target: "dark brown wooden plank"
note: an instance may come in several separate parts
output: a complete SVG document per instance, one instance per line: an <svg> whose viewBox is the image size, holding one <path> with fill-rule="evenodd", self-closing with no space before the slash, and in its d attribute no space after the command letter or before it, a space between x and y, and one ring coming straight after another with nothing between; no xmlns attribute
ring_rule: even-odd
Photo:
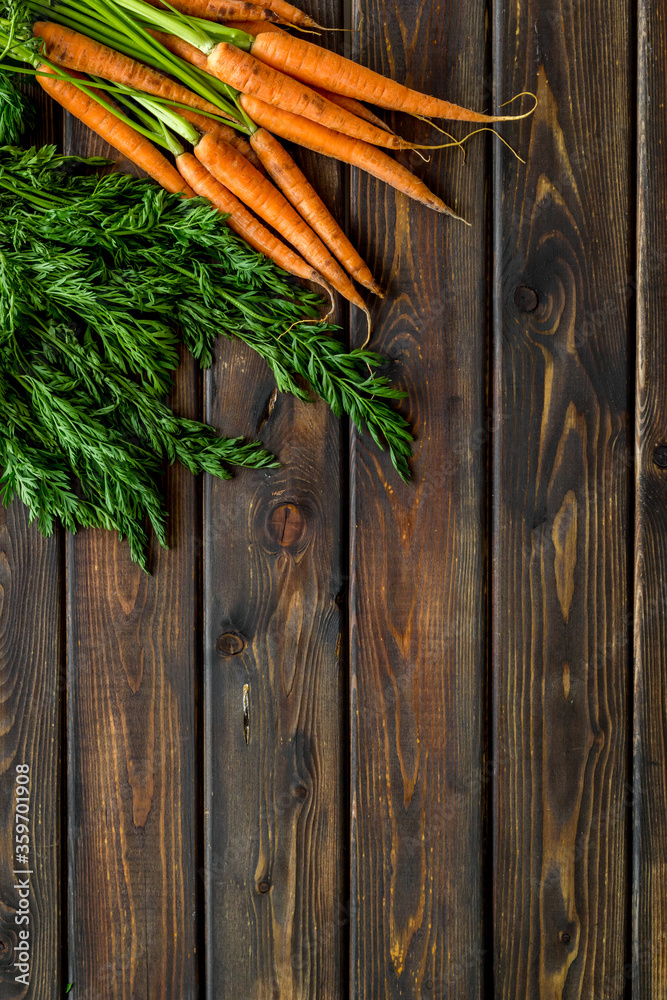
<svg viewBox="0 0 667 1000"><path fill-rule="evenodd" d="M62 624L64 591L63 538L58 531L48 541L41 536L22 504L16 501L7 509L0 505L0 804L0 997L7 1000L22 997L44 1000L60 994L62 982L62 888L61 719L64 688L65 646ZM16 767L29 767L29 815L28 824L30 876L13 874L25 866L16 862ZM49 106L35 84L23 87L36 104L35 126L24 136L24 144L59 141L62 122L59 110ZM27 931L30 955L29 987L16 980L23 970L14 967L19 931ZM16 917L22 918L16 885L29 876L29 921L16 924ZM26 835L22 830L17 833L22 840Z"/></svg>
<svg viewBox="0 0 667 1000"><path fill-rule="evenodd" d="M46 1000L61 994L61 897L61 708L64 689L64 639L61 625L63 605L62 540L59 534L45 541L28 521L27 510L15 501L8 510L0 506L0 825L0 997L6 1000L25 997ZM28 801L29 867L30 874L14 874L25 870L24 855L16 853L17 839L27 835L17 825L17 767L29 769ZM29 961L28 986L15 978L26 975L17 953L21 932L28 931ZM28 879L28 923L19 900Z"/></svg>
<svg viewBox="0 0 667 1000"><path fill-rule="evenodd" d="M239 344L222 343L206 383L206 419L225 433L261 437L283 464L277 471L239 473L232 482L205 481L205 671L207 996L212 1000L236 996L256 1000L343 1000L347 986L347 787L341 731L345 726L346 674L339 661L341 610L337 600L342 583L340 426L321 401L300 404L288 396L275 396L275 382L261 359ZM314 185L341 219L345 213L340 170L314 155L300 158ZM328 26L340 16L331 2L313 12Z"/></svg>
<svg viewBox="0 0 667 1000"><path fill-rule="evenodd" d="M187 1000L197 996L197 897L196 802L197 773L195 704L199 674L197 630L200 538L199 485L183 468L175 466L167 474L166 491L169 510L169 552L153 546L150 577L130 561L128 549L111 532L82 531L68 542L68 807L70 856L69 964L77 996L137 1000L172 997ZM172 402L177 412L196 417L200 412L198 371L189 356L179 370ZM68 123L68 150L106 155L108 148L76 124Z"/></svg>
<svg viewBox="0 0 667 1000"><path fill-rule="evenodd" d="M351 658L352 680L352 910L351 995L359 1000L386 998L480 998L483 989L482 870L482 808L485 785L483 737L485 630L485 458L486 282L485 145L479 140L469 147L467 163L451 150L434 154L428 166L414 155L401 158L472 223L472 229L434 214L363 174L352 173L353 230L388 290L387 300L376 311L374 346L396 360L396 378L411 396L405 407L417 436L412 483L403 486L387 461L366 438L353 442L351 514L352 532ZM486 51L484 3L359 3L355 5L354 55L359 61L419 89L475 107L483 106ZM438 142L438 133L403 116L393 116L391 125L407 138Z"/></svg>
<svg viewBox="0 0 667 1000"><path fill-rule="evenodd" d="M667 405L663 392L667 381L667 354L664 336L667 225L665 210L667 201L662 180L667 163L667 128L664 118L665 86L664 61L667 50L667 12L663 4L640 0L638 34L638 203L636 427L635 551L634 822L632 995L638 1000L664 1000L667 996L667 824L667 721L665 713L667 666L667 505Z"/></svg>
<svg viewBox="0 0 667 1000"><path fill-rule="evenodd" d="M619 998L626 989L628 893L628 743L629 653L627 568L630 439L628 433L628 302L632 294L632 231L627 220L634 195L628 184L633 154L630 5L521 0L512 6L495 3L494 88L498 103L525 89L537 93L540 102L534 117L502 130L528 161L523 166L505 148L496 147L495 230L495 411L493 534L494 848L494 956L496 996L506 998Z"/></svg>

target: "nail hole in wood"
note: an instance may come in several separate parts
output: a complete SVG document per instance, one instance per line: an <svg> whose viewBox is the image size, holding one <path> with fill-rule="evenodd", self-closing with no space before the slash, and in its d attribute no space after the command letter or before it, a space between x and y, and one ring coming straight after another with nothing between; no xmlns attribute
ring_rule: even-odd
<svg viewBox="0 0 667 1000"><path fill-rule="evenodd" d="M514 294L514 301L515 305L520 311L528 313L532 312L537 308L538 302L538 297L536 292L531 288L525 285L520 285L516 287Z"/></svg>

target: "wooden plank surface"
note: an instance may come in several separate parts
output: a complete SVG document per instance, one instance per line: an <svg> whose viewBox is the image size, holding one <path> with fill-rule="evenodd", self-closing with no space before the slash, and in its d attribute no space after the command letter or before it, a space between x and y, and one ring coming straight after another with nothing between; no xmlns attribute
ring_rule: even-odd
<svg viewBox="0 0 667 1000"><path fill-rule="evenodd" d="M46 1000L58 995L61 983L62 917L61 817L63 810L61 791L62 701L64 693L63 575L62 539L59 534L45 541L28 521L27 510L17 501L7 510L0 506L0 985L1 1000L17 1000L24 997ZM24 956L17 954L22 932L27 931L30 960L26 986L24 968L14 966ZM28 797L17 798L17 778L28 776ZM28 802L27 818L18 828L25 806L17 812L17 801ZM23 850L28 836L28 875ZM20 896L27 898L28 910L23 909Z"/></svg>
<svg viewBox="0 0 667 1000"><path fill-rule="evenodd" d="M130 561L128 549L112 532L86 530L69 539L67 561L68 603L68 695L69 975L77 1000L128 1000L175 997L190 1000L198 995L196 879L198 860L196 810L198 771L195 703L199 693L198 614L200 543L199 485L181 466L172 467L166 477L169 552L152 543L150 577ZM172 402L177 413L195 418L201 413L199 372L189 356L179 370ZM69 119L64 141L67 151L88 155L108 155L108 146Z"/></svg>
<svg viewBox="0 0 667 1000"><path fill-rule="evenodd" d="M63 733L61 722L65 684L64 588L64 539L59 530L47 541L29 521L27 510L16 500L7 510L0 504L0 997L4 1000L27 997L31 1000L50 1000L60 992L62 977L63 907L64 895L62 857L63 839L62 765L61 752ZM28 876L13 874L25 866L16 864L16 834L24 842L25 832L16 829L16 766L29 766L29 818L27 822L29 842L29 922L17 924L19 893L14 887ZM61 111L45 98L40 88L31 83L24 88L36 106L36 127L26 134L25 143L59 141L62 127ZM23 970L14 967L19 931L27 931L31 956L28 987L16 980Z"/></svg>
<svg viewBox="0 0 667 1000"><path fill-rule="evenodd" d="M529 162L521 164L504 148L497 146L495 182L494 483L492 573L494 815L494 994L500 998L617 998L625 995L628 930L628 816L629 599L626 575L630 537L629 496L628 306L633 280L630 173L633 143L631 127L632 69L630 5L521 0L514 5L495 4L494 93L498 104L520 91L536 91L540 102L534 117L502 131Z"/></svg>
<svg viewBox="0 0 667 1000"><path fill-rule="evenodd" d="M665 214L667 200L661 179L667 164L666 143L664 58L667 52L667 14L664 4L640 0L638 27L637 321L636 412L635 574L634 783L632 995L636 1000L664 1000L667 996L667 722L665 707L667 692L667 412L664 390L667 379L667 354L664 335L667 225Z"/></svg>
<svg viewBox="0 0 667 1000"><path fill-rule="evenodd" d="M435 153L427 166L414 155L399 157L473 224L471 229L429 211L361 173L352 173L352 231L389 292L376 314L374 345L396 361L395 376L411 397L404 407L417 435L412 482L403 486L386 459L365 439L353 441L350 518L352 535L351 650L352 789L351 996L358 1000L389 998L481 998L484 966L482 816L486 782L483 743L485 630L485 444L489 428L486 416L486 286L485 143L479 139L469 146L467 162L451 151ZM354 56L361 61L416 88L476 108L484 105L486 42L485 4L359 3L355 4ZM403 116L391 116L391 126L410 139L437 143L438 133Z"/></svg>
<svg viewBox="0 0 667 1000"><path fill-rule="evenodd" d="M346 673L340 657L342 618L339 596L342 583L342 493L340 425L321 401L305 404L275 393L275 383L264 363L249 349L223 341L206 382L206 419L225 433L260 438L281 460L281 469L265 472L244 471L227 483L207 479L205 489L205 674L207 996L212 1000L237 996L254 1000L342 1000L346 991L347 929L347 784L344 770ZM341 171L332 163L312 155L299 158L317 189L340 218L345 216ZM340 23L336 3L321 4L313 13L325 26Z"/></svg>

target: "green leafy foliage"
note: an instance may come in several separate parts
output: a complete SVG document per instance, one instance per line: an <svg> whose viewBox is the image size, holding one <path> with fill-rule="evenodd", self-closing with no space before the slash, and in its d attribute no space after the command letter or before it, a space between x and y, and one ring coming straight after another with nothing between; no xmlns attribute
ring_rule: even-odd
<svg viewBox="0 0 667 1000"><path fill-rule="evenodd" d="M10 75L4 70L0 70L0 144L13 144L18 142L25 129L31 122L33 118L33 109L31 104L15 85Z"/></svg>
<svg viewBox="0 0 667 1000"><path fill-rule="evenodd" d="M176 416L164 401L177 365L179 339L203 365L210 363L212 343L218 334L240 338L268 361L280 389L308 399L306 383L327 401L337 415L347 413L360 429L367 428L380 447L387 445L398 472L407 479L411 437L404 418L388 404L402 396L382 373L383 358L369 351L348 351L318 319L319 299L234 235L205 201L172 196L150 182L119 174L100 175L90 170L105 161L59 156L53 147L26 150L0 147L0 465L4 470L0 483L5 503L17 494L47 534L59 519L70 530L89 525L115 529L128 538L133 557L145 565L146 519L164 545L165 514L157 483L163 461L179 461L192 471L228 477L230 465L261 467L276 463L258 444L220 437L208 426Z"/></svg>

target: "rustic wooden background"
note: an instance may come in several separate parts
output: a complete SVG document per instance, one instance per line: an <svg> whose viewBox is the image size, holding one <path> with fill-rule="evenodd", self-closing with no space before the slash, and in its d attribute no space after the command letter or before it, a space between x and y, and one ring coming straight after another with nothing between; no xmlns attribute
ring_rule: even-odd
<svg viewBox="0 0 667 1000"><path fill-rule="evenodd" d="M313 11L325 24L356 29L326 36L324 42L416 87L475 108L492 108L523 89L540 95L535 116L501 129L526 162L486 135L471 141L467 152L437 151L428 164L407 153L403 159L474 224L470 230L429 212L365 176L307 155L301 161L348 228L390 294L374 308L376 346L393 358L417 439L411 484L401 485L385 456L318 405L277 396L265 366L245 348L221 342L215 365L202 380L192 364L182 366L173 402L184 414L202 414L226 433L260 435L283 461L280 471L242 473L231 482L196 481L177 469L165 476L171 511L171 551L153 553L153 576L143 576L111 534L91 532L42 540L18 504L0 512L0 999L72 997L76 1000L536 1000L667 999L667 576L667 357L662 329L667 306L665 61L667 57L667 4L658 0L492 0L319 1ZM33 768L32 986L16 988L12 840L14 766L25 761ZM83 154L105 147L40 99L37 138ZM427 140L435 135L422 122L390 119L404 134ZM353 344L363 338L357 317L340 312Z"/></svg>

